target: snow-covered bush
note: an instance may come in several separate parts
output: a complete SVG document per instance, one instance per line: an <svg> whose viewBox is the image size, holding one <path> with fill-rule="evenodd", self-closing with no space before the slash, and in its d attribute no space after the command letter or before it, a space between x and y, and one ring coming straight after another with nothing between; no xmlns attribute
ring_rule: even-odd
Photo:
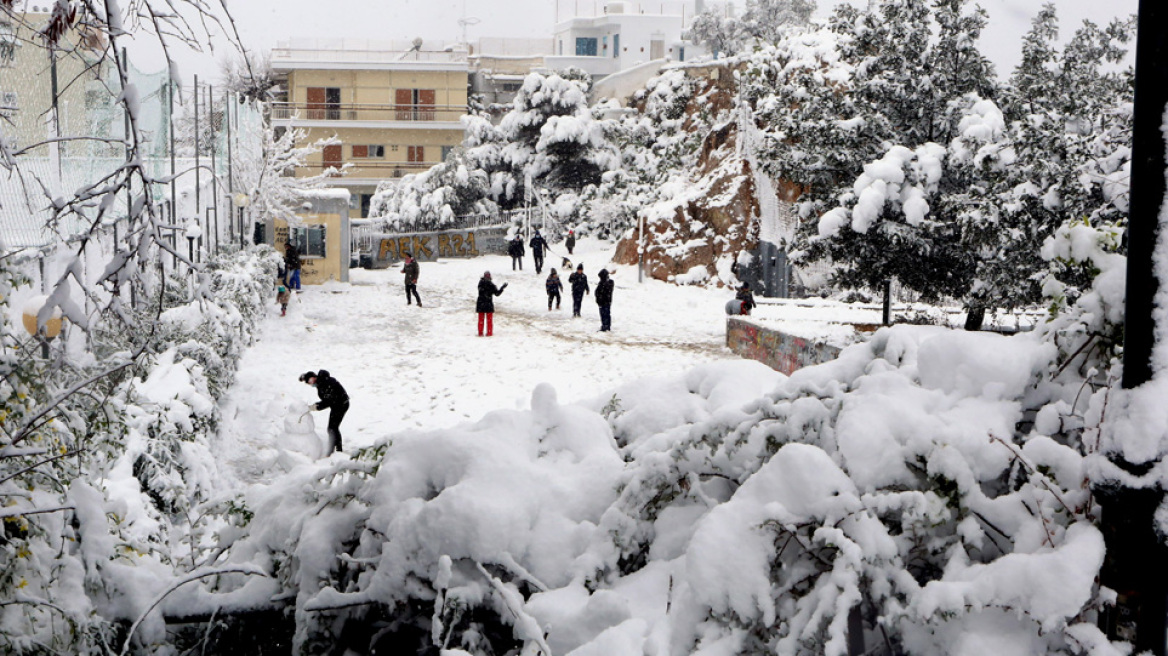
<svg viewBox="0 0 1168 656"><path fill-rule="evenodd" d="M20 341L3 311L0 409L5 428L0 440L0 512L4 526L0 541L0 645L5 653L106 653L117 650L115 625L132 621L146 611L152 597L178 575L201 565L203 550L211 546L209 521L222 521L195 509L221 486L207 439L217 426L216 399L232 382L236 365L270 299L278 256L269 247L221 256L209 264L208 289L193 302L170 306L173 294L133 309L136 314L113 331L111 322L91 331L91 352L74 362L65 354L50 362L34 355L39 346L30 340ZM10 296L11 276L0 267L0 302ZM143 631L149 643L161 628L155 624ZM144 330L127 330L126 325L143 325Z"/></svg>

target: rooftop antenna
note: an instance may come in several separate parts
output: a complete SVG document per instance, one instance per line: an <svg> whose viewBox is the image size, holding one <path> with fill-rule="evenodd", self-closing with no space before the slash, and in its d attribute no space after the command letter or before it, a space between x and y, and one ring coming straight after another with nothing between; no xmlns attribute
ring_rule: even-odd
<svg viewBox="0 0 1168 656"><path fill-rule="evenodd" d="M467 34L467 27L471 25L475 25L481 22L479 18L467 16L467 5L466 0L463 0L462 7L462 17L457 22L461 28L462 36L462 43L467 47L468 53L470 49Z"/></svg>

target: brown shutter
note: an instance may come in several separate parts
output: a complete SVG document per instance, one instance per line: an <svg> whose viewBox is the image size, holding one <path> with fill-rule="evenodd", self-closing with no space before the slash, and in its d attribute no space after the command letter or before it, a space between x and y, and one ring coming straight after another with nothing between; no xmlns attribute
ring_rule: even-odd
<svg viewBox="0 0 1168 656"><path fill-rule="evenodd" d="M307 90L307 120L324 120L325 116L326 94L326 89L321 87L309 87Z"/></svg>
<svg viewBox="0 0 1168 656"><path fill-rule="evenodd" d="M369 158L369 145L352 145L352 156L354 159L359 158Z"/></svg>
<svg viewBox="0 0 1168 656"><path fill-rule="evenodd" d="M432 89L418 89L418 105L432 107L436 104L436 90ZM435 120L435 113L433 109L421 109L419 113L419 120L424 120L431 121Z"/></svg>
<svg viewBox="0 0 1168 656"><path fill-rule="evenodd" d="M338 169L342 166L343 160L342 145L330 145L324 147L322 151L322 164L324 168L334 167Z"/></svg>
<svg viewBox="0 0 1168 656"><path fill-rule="evenodd" d="M410 120L413 100L412 95L412 89L395 89L395 114L396 120Z"/></svg>
<svg viewBox="0 0 1168 656"><path fill-rule="evenodd" d="M409 146L408 151L408 162L424 162L424 146Z"/></svg>

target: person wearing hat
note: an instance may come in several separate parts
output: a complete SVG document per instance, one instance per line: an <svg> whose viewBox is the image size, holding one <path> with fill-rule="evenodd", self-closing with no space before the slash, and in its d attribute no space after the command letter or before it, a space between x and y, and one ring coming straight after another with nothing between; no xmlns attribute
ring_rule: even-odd
<svg viewBox="0 0 1168 656"><path fill-rule="evenodd" d="M339 427L350 405L349 397L341 384L324 369L315 372L309 371L299 377L300 381L315 387L320 399L318 403L311 405L311 410L330 410L327 430L329 438L329 443L326 456L334 452L342 452L342 439Z"/></svg>
<svg viewBox="0 0 1168 656"><path fill-rule="evenodd" d="M565 241L565 246L569 255L573 254L573 250L576 242L576 240L573 230L569 230L567 237Z"/></svg>
<svg viewBox="0 0 1168 656"><path fill-rule="evenodd" d="M537 228L529 243L532 253L537 275L542 273L542 268L544 261L544 251L547 247L547 243Z"/></svg>
<svg viewBox="0 0 1168 656"><path fill-rule="evenodd" d="M584 294L590 293L589 283L583 269L583 265L580 263L574 273L570 275L568 281L570 286L573 299L573 317L580 317L582 301Z"/></svg>
<svg viewBox="0 0 1168 656"><path fill-rule="evenodd" d="M502 294L508 283L504 283L501 287L497 287L492 281L490 271L485 271L478 284L478 296L476 304L476 311L478 315L478 336L484 336L484 323L486 331L485 336L493 336L493 321L494 305L493 298Z"/></svg>
<svg viewBox="0 0 1168 656"><path fill-rule="evenodd" d="M411 305L415 298L419 307L421 307L422 303L417 291L417 282L419 274L419 265L409 252L404 252L405 261L402 271L404 275L405 289L407 301L407 305Z"/></svg>
<svg viewBox="0 0 1168 656"><path fill-rule="evenodd" d="M595 299L598 305L601 319L601 326L600 331L611 331L611 308L614 286L614 282L609 276L609 271L602 269L597 273L600 281L597 285Z"/></svg>
<svg viewBox="0 0 1168 656"><path fill-rule="evenodd" d="M741 286L737 289L736 298L740 303L740 315L749 315L751 311L756 305L750 286L749 282L744 281Z"/></svg>

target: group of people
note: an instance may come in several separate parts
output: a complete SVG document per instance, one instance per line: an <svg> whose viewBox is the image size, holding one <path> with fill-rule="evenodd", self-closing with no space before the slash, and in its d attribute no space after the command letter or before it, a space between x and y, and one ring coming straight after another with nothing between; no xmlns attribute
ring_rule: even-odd
<svg viewBox="0 0 1168 656"><path fill-rule="evenodd" d="M496 286L491 278L491 274L488 270L479 281L476 308L478 315L478 336L493 336L493 327L494 297L501 295L507 285ZM615 285L607 270L602 269L598 274L600 281L597 285L595 295L601 318L601 331L611 331L611 305ZM590 294L590 286L582 264L567 278L573 300L573 317L580 317L584 294ZM564 286L557 271L553 268L545 282L545 288L548 298L548 311L560 308Z"/></svg>

